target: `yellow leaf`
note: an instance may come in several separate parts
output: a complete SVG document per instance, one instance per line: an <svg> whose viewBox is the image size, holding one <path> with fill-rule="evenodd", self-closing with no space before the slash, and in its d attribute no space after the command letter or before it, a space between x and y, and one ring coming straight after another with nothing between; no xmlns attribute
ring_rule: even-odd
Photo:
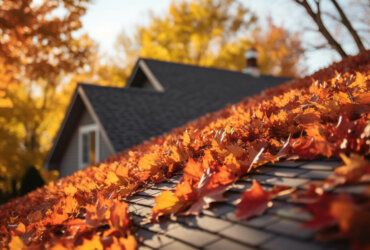
<svg viewBox="0 0 370 250"><path fill-rule="evenodd" d="M107 177L105 181L104 181L106 185L116 184L119 180L119 179L115 173L113 172L109 172L107 175Z"/></svg>
<svg viewBox="0 0 370 250"><path fill-rule="evenodd" d="M22 233L26 233L25 232L26 229L24 224L23 223L19 223L16 229L18 231Z"/></svg>
<svg viewBox="0 0 370 250"><path fill-rule="evenodd" d="M52 250L67 250L66 246L65 248L61 243L57 243L59 244L53 246L51 249Z"/></svg>
<svg viewBox="0 0 370 250"><path fill-rule="evenodd" d="M157 161L158 157L156 154L147 154L140 158L140 159L138 163L139 168L142 170L147 170L151 171L157 165Z"/></svg>
<svg viewBox="0 0 370 250"><path fill-rule="evenodd" d="M124 178L128 178L129 174L129 169L128 167L121 164L119 165L118 166L116 172L117 175Z"/></svg>
<svg viewBox="0 0 370 250"><path fill-rule="evenodd" d="M78 203L76 199L71 196L67 196L69 197L66 197L64 206L63 207L63 212L66 213L72 213L76 211L78 207Z"/></svg>
<svg viewBox="0 0 370 250"><path fill-rule="evenodd" d="M184 146L188 146L189 145L191 140L189 135L186 131L183 136L183 144Z"/></svg>
<svg viewBox="0 0 370 250"><path fill-rule="evenodd" d="M17 250L22 249L24 248L24 244L20 237L16 236L12 236L11 240L8 245L10 250Z"/></svg>
<svg viewBox="0 0 370 250"><path fill-rule="evenodd" d="M357 72L356 73L356 80L348 86L352 88L355 87L366 87L365 75L361 74L363 73Z"/></svg>
<svg viewBox="0 0 370 250"><path fill-rule="evenodd" d="M14 106L12 101L8 98L1 98L0 96L0 108L13 108L13 106Z"/></svg>
<svg viewBox="0 0 370 250"><path fill-rule="evenodd" d="M163 191L160 195L155 198L156 204L152 209L153 213L156 215L176 213L182 206L182 203L177 196L170 191Z"/></svg>
<svg viewBox="0 0 370 250"><path fill-rule="evenodd" d="M85 238L82 245L75 248L77 250L103 250L103 246L100 241L100 237L98 235L94 235L90 240Z"/></svg>
<svg viewBox="0 0 370 250"><path fill-rule="evenodd" d="M66 195L70 195L73 196L77 191L77 189L73 186L70 184L70 185L64 188L64 191Z"/></svg>

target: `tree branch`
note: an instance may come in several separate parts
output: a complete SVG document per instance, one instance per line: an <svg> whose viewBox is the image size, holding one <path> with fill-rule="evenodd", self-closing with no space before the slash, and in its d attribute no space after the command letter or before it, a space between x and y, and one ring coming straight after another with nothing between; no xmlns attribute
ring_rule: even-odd
<svg viewBox="0 0 370 250"><path fill-rule="evenodd" d="M362 52L366 50L363 44L361 39L356 31L353 27L351 23L348 19L346 15L336 0L331 0L331 1L337 10L341 18L341 21L342 23L347 29L353 38L360 52Z"/></svg>
<svg viewBox="0 0 370 250"><path fill-rule="evenodd" d="M314 11L306 0L294 0L296 3L304 7L306 11L307 12L318 27L319 31L325 38L330 46L340 54L342 58L344 58L348 56L342 47L334 38L330 33L324 24L321 17L320 2L317 0L315 1L317 8L317 12L314 12Z"/></svg>
<svg viewBox="0 0 370 250"><path fill-rule="evenodd" d="M336 16L330 13L325 11L326 12L322 12L322 14L337 22L342 23L342 20Z"/></svg>

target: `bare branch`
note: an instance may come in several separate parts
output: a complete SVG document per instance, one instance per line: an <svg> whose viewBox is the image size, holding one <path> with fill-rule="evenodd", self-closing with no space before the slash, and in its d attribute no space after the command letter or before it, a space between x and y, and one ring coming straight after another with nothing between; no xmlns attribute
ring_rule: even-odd
<svg viewBox="0 0 370 250"><path fill-rule="evenodd" d="M323 50L327 49L326 50L331 48L328 44L324 44L322 45L308 45L305 50L305 52L309 53L311 52L315 52L319 50Z"/></svg>
<svg viewBox="0 0 370 250"><path fill-rule="evenodd" d="M308 0L294 0L296 3L304 7L306 11L307 12L318 27L319 31L325 38L330 46L340 54L342 58L344 58L348 56L347 54L342 47L334 38L330 33L323 22L321 17L320 2L321 1L317 0L315 2L317 9L316 13L307 1Z"/></svg>
<svg viewBox="0 0 370 250"><path fill-rule="evenodd" d="M360 52L362 52L366 50L363 44L361 39L356 31L353 27L351 23L348 19L346 15L336 0L331 0L331 1L337 10L341 18L341 20L342 24L346 27L349 32L354 40Z"/></svg>
<svg viewBox="0 0 370 250"><path fill-rule="evenodd" d="M324 11L323 10L322 15L324 15L337 22L342 23L342 20L336 16L331 13Z"/></svg>

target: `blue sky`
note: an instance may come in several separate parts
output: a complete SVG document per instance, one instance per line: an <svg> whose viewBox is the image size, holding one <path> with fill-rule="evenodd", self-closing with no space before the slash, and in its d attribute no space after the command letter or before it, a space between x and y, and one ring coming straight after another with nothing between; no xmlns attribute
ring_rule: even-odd
<svg viewBox="0 0 370 250"><path fill-rule="evenodd" d="M89 34L93 39L99 43L101 52L110 55L114 54L114 45L117 35L124 29L129 35L134 33L137 25L147 24L149 20L148 16L149 10L158 15L167 11L172 0L94 0L82 20L83 24L83 30ZM284 25L287 29L293 31L298 31L310 20L306 16L302 19L303 12L289 0L243 0L242 2L259 16L260 21L264 21L268 15L271 15L275 23ZM322 51L319 53L313 52L307 53L307 59L306 64L309 68L309 73L326 66L334 60L340 59L334 52ZM304 39L310 39L310 36L305 35Z"/></svg>

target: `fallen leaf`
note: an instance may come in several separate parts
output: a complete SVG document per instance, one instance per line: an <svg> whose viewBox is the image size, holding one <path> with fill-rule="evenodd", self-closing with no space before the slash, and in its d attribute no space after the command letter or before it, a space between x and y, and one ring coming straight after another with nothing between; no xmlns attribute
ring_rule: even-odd
<svg viewBox="0 0 370 250"><path fill-rule="evenodd" d="M364 157L357 154L351 154L349 158L344 154L340 155L345 165L339 167L334 170L335 175L344 177L346 181L346 182L353 183L359 182L365 175L369 175L370 173L370 161L364 159Z"/></svg>
<svg viewBox="0 0 370 250"><path fill-rule="evenodd" d="M152 209L153 213L152 216L152 220L156 221L159 216L166 214L174 214L178 212L183 206L185 202L184 201L180 201L178 197L171 191L163 191L160 195L155 198L156 204Z"/></svg>
<svg viewBox="0 0 370 250"><path fill-rule="evenodd" d="M24 249L24 244L20 237L16 236L12 236L8 246L10 250L15 250Z"/></svg>
<svg viewBox="0 0 370 250"><path fill-rule="evenodd" d="M104 249L102 244L98 235L94 235L91 239L84 238L83 241L82 245L75 247L76 250L102 250Z"/></svg>
<svg viewBox="0 0 370 250"><path fill-rule="evenodd" d="M254 216L263 214L268 207L271 195L270 192L264 190L261 186L257 181L253 180L253 183L251 188L247 190L242 194L240 202L237 203L237 206L236 217L240 219L249 219L249 218Z"/></svg>

